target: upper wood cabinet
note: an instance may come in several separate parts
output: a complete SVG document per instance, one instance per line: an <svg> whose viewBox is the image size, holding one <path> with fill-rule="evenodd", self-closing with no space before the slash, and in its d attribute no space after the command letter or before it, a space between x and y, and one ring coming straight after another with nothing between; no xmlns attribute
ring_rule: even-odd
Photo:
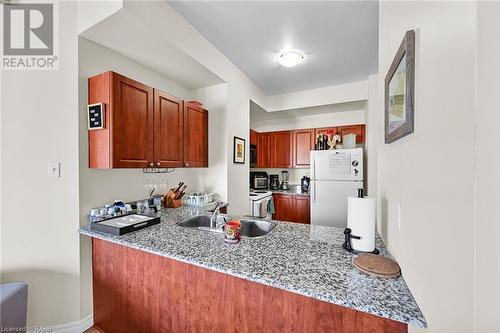
<svg viewBox="0 0 500 333"><path fill-rule="evenodd" d="M336 127L325 127L323 128L316 128L314 137L316 138L318 134L324 134L329 135L329 138L332 139L334 135L338 134L338 128Z"/></svg>
<svg viewBox="0 0 500 333"><path fill-rule="evenodd" d="M180 99L131 79L110 71L95 76L88 79L88 104L103 103L104 107L104 129L88 130L89 156L89 168L139 168L162 167L208 167L208 111L203 109L199 103L185 103Z"/></svg>
<svg viewBox="0 0 500 333"><path fill-rule="evenodd" d="M201 108L199 104L191 103L184 103L184 167L208 167L208 111Z"/></svg>
<svg viewBox="0 0 500 333"><path fill-rule="evenodd" d="M274 168L288 168L292 166L292 131L279 131L277 132L271 132L271 166Z"/></svg>
<svg viewBox="0 0 500 333"><path fill-rule="evenodd" d="M182 100L166 93L155 89L154 94L154 119L155 123L154 132L154 156L155 166L162 167L180 167L184 166L184 104Z"/></svg>
<svg viewBox="0 0 500 333"><path fill-rule="evenodd" d="M296 130L292 132L293 137L292 150L293 148L292 154L293 164L292 162L293 167L298 168L302 168L309 167L310 163L310 151L315 150L315 144L314 140L315 136L314 133L314 129L305 129L303 130Z"/></svg>
<svg viewBox="0 0 500 333"><path fill-rule="evenodd" d="M258 143L258 133L255 131L251 129L250 130L250 144L255 145L259 144Z"/></svg>
<svg viewBox="0 0 500 333"><path fill-rule="evenodd" d="M365 140L365 125L352 125L350 126L344 126L338 127L338 133L341 137L348 134L356 134L356 143L363 143Z"/></svg>
<svg viewBox="0 0 500 333"><path fill-rule="evenodd" d="M257 138L257 162L256 166L259 168L264 168L271 167L271 133L258 133Z"/></svg>

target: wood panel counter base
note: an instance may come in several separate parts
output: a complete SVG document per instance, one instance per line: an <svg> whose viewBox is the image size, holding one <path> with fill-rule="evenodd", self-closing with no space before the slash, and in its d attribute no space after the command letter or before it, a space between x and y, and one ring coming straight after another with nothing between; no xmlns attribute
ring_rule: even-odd
<svg viewBox="0 0 500 333"><path fill-rule="evenodd" d="M326 332L380 332L393 333L408 332L406 324L365 313L235 277L109 242L92 238L94 319L95 327L107 333L124 332L306 332Z"/></svg>

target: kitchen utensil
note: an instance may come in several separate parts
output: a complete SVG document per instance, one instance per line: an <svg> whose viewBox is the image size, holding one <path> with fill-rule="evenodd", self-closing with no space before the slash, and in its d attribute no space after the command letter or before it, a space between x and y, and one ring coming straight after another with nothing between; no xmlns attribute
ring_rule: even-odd
<svg viewBox="0 0 500 333"><path fill-rule="evenodd" d="M310 177L307 176L303 176L301 180L301 191L305 193L307 193L309 190L310 181Z"/></svg>
<svg viewBox="0 0 500 333"><path fill-rule="evenodd" d="M282 178L281 186L280 186L282 190L288 190L289 188L288 182L289 178L289 174L288 171L285 170L281 172Z"/></svg>
<svg viewBox="0 0 500 333"><path fill-rule="evenodd" d="M278 190L280 186L279 179L279 175L274 174L269 176L270 180L270 186L269 184L270 189L274 190Z"/></svg>
<svg viewBox="0 0 500 333"><path fill-rule="evenodd" d="M387 278L394 278L399 277L401 273L399 265L394 261L386 257L372 254L363 254L353 259L353 265L358 269L366 274L378 277Z"/></svg>

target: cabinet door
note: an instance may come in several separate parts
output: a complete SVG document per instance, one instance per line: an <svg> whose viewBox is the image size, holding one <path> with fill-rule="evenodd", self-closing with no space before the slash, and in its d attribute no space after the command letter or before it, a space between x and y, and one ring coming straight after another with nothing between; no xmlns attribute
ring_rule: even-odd
<svg viewBox="0 0 500 333"><path fill-rule="evenodd" d="M184 103L184 166L193 168L208 167L208 111L195 104L188 103Z"/></svg>
<svg viewBox="0 0 500 333"><path fill-rule="evenodd" d="M338 128L339 134L339 135L343 136L349 134L356 134L356 143L363 143L365 140L365 125L352 125L348 126L343 126Z"/></svg>
<svg viewBox="0 0 500 333"><path fill-rule="evenodd" d="M154 89L154 96L154 158L155 166L160 167L181 167L184 165L183 146L183 125L184 121L183 112L183 101L164 92Z"/></svg>
<svg viewBox="0 0 500 333"><path fill-rule="evenodd" d="M309 197L305 196L298 196L298 195L293 197L293 215L294 213L293 220L294 222L306 224L310 224L310 201Z"/></svg>
<svg viewBox="0 0 500 333"><path fill-rule="evenodd" d="M273 194L274 206L275 210L275 214L273 214L273 219L277 220L288 221L292 221L293 217L293 196L280 194Z"/></svg>
<svg viewBox="0 0 500 333"><path fill-rule="evenodd" d="M316 143L316 139L317 135L321 134L325 134L329 136L329 140L331 140L332 139L334 135L338 134L338 128L336 127L327 127L323 128L316 128L315 131L314 139Z"/></svg>
<svg viewBox="0 0 500 333"><path fill-rule="evenodd" d="M112 105L113 111L112 121L113 131L112 144L113 168L145 168L153 165L153 128L154 124L153 117L153 88L115 73L112 73L113 81Z"/></svg>
<svg viewBox="0 0 500 333"><path fill-rule="evenodd" d="M271 133L259 133L257 137L258 141L257 148L257 168L266 168L271 167Z"/></svg>
<svg viewBox="0 0 500 333"><path fill-rule="evenodd" d="M292 163L292 131L281 131L277 132L271 132L271 166L274 168L287 168L291 167Z"/></svg>
<svg viewBox="0 0 500 333"><path fill-rule="evenodd" d="M258 141L257 135L258 137L258 132L254 131L255 130L250 129L250 144L257 145L257 139Z"/></svg>
<svg viewBox="0 0 500 333"><path fill-rule="evenodd" d="M299 168L304 167L310 167L310 151L314 149L314 129L305 129L303 130L297 130L293 131L293 145L292 143L293 151L292 155L293 159L293 167Z"/></svg>

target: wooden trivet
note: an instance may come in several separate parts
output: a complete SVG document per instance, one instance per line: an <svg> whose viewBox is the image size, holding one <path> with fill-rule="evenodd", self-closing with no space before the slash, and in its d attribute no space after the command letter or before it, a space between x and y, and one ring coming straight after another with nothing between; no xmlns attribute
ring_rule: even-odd
<svg viewBox="0 0 500 333"><path fill-rule="evenodd" d="M367 254L363 254L353 259L353 265L361 271L369 275L376 276L376 277L393 278L397 277L401 274L399 265L394 261L385 257L379 255Z"/></svg>

